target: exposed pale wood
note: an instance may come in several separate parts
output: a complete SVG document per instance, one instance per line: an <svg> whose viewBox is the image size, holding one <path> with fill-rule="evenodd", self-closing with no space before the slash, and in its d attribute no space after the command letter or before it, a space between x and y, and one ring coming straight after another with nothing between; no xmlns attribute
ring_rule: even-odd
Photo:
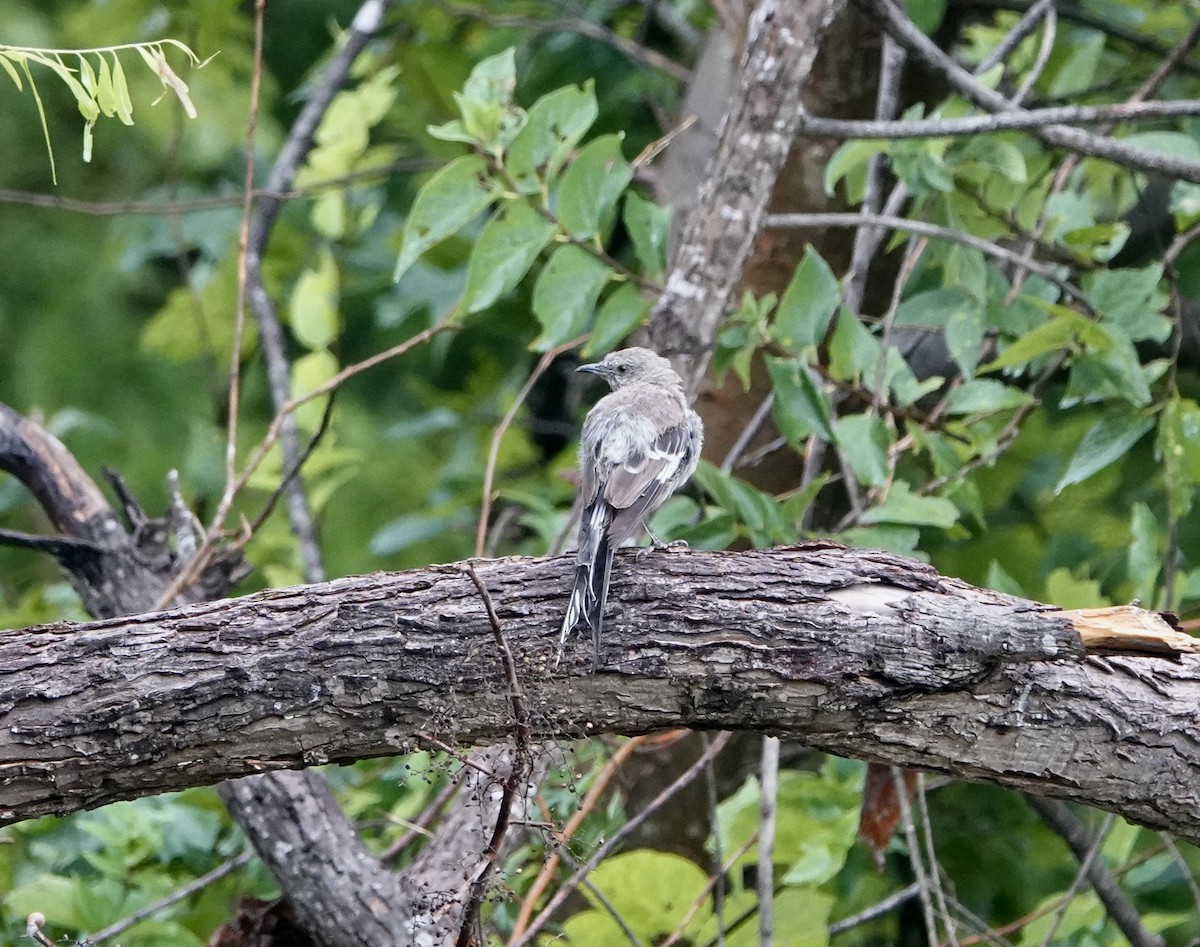
<svg viewBox="0 0 1200 947"><path fill-rule="evenodd" d="M1172 655L1176 653L1200 653L1200 640L1175 629L1162 615L1127 605L1101 608L1071 610L1063 613L1078 631L1086 649L1092 653L1119 653L1130 652Z"/></svg>

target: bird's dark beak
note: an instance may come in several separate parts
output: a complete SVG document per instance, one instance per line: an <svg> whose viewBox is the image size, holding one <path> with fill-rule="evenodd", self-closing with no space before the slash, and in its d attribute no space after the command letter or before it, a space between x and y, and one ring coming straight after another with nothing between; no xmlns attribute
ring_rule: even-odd
<svg viewBox="0 0 1200 947"><path fill-rule="evenodd" d="M578 365L577 372L582 372L594 374L603 374L604 370L600 363Z"/></svg>

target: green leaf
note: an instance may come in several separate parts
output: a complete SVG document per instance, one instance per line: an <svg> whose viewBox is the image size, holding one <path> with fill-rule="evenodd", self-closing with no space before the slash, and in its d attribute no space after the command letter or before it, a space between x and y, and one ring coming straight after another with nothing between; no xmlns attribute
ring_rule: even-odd
<svg viewBox="0 0 1200 947"><path fill-rule="evenodd" d="M1069 98L1087 89L1093 84L1105 44L1105 37L1102 32L1094 31L1084 35L1083 39L1076 41L1070 53L1063 61L1051 78L1048 94L1049 98Z"/></svg>
<svg viewBox="0 0 1200 947"><path fill-rule="evenodd" d="M880 485L886 481L888 473L888 449L891 441L886 425L874 412L838 417L835 426L837 441L856 478L861 484L872 487Z"/></svg>
<svg viewBox="0 0 1200 947"><path fill-rule="evenodd" d="M316 390L335 376L339 368L337 360L326 350L310 352L293 362L292 385L291 397L297 398ZM326 395L322 397L317 397L300 406L294 413L300 427L306 431L315 431L324 412L325 400L330 396Z"/></svg>
<svg viewBox="0 0 1200 947"><path fill-rule="evenodd" d="M952 390L947 397L947 414L952 415L984 414L1018 407L1033 400L1026 392L992 379L973 379Z"/></svg>
<svg viewBox="0 0 1200 947"><path fill-rule="evenodd" d="M1010 181L1020 184L1026 182L1028 178L1027 166L1024 156L1018 147L1009 141L1005 141L994 136L978 136L968 140L959 158L964 162L969 161L982 167L989 174L998 174Z"/></svg>
<svg viewBox="0 0 1200 947"><path fill-rule="evenodd" d="M974 374L982 351L985 323L983 306L973 299L970 304L959 309L951 315L946 325L945 338L948 351L964 377L971 378Z"/></svg>
<svg viewBox="0 0 1200 947"><path fill-rule="evenodd" d="M1171 333L1171 321L1162 314L1167 302L1167 294L1158 290L1164 270L1160 264L1154 263L1139 269L1100 269L1086 278L1083 286L1087 299L1102 320L1118 324L1133 341L1152 340L1162 344Z"/></svg>
<svg viewBox="0 0 1200 947"><path fill-rule="evenodd" d="M532 299L532 309L543 330L542 335L532 344L535 351L545 351L582 334L587 327L602 289L612 276L612 271L604 264L573 243L559 246L552 254L535 283Z"/></svg>
<svg viewBox="0 0 1200 947"><path fill-rule="evenodd" d="M573 237L581 240L600 235L609 223L615 204L633 177L632 168L624 158L621 149L622 136L617 134L602 136L585 146L563 175L556 206L557 217L564 230Z"/></svg>
<svg viewBox="0 0 1200 947"><path fill-rule="evenodd" d="M821 341L841 300L841 286L828 265L816 250L810 245L781 299L771 332L776 341L790 350L798 352Z"/></svg>
<svg viewBox="0 0 1200 947"><path fill-rule="evenodd" d="M1167 402L1160 415L1156 444L1158 454L1161 461L1170 514L1176 519L1190 511L1195 484L1200 483L1200 408L1194 400L1174 398Z"/></svg>
<svg viewBox="0 0 1200 947"><path fill-rule="evenodd" d="M830 420L831 409L826 397L818 388L809 368L799 360L767 356L766 361L772 381L775 398L772 412L781 432L793 446L799 447L810 433L816 432L829 442L835 440Z"/></svg>
<svg viewBox="0 0 1200 947"><path fill-rule="evenodd" d="M972 306L974 301L970 295L957 287L950 286L919 292L905 299L896 310L894 324L905 326L909 325L933 328L945 328L955 315L965 309Z"/></svg>
<svg viewBox="0 0 1200 947"><path fill-rule="evenodd" d="M873 392L881 351L881 344L853 312L843 308L838 317L829 345L829 373L835 380L852 381L862 376L867 387Z"/></svg>
<svg viewBox="0 0 1200 947"><path fill-rule="evenodd" d="M646 277L652 279L657 277L665 271L667 242L669 237L671 210L644 199L634 191L629 191L625 197L623 219Z"/></svg>
<svg viewBox="0 0 1200 947"><path fill-rule="evenodd" d="M463 88L462 94L469 99L479 102L506 104L511 101L516 83L515 50L512 46L501 52L478 62L473 68Z"/></svg>
<svg viewBox="0 0 1200 947"><path fill-rule="evenodd" d="M486 186L489 182L484 161L477 156L464 156L455 160L432 176L419 191L404 225L401 246L393 278L397 281L426 250L455 232L475 217L496 199L494 193Z"/></svg>
<svg viewBox="0 0 1200 947"><path fill-rule="evenodd" d="M115 116L119 104L117 94L113 84L111 71L106 57L100 55L98 59L99 65L99 73L97 79L97 89L95 97L100 108L105 116Z"/></svg>
<svg viewBox="0 0 1200 947"><path fill-rule="evenodd" d="M534 193L554 179L567 157L596 119L598 111L592 80L588 80L583 87L567 86L544 95L529 109L527 121L513 139L505 160L506 170L520 192Z"/></svg>
<svg viewBox="0 0 1200 947"><path fill-rule="evenodd" d="M838 182L845 178L846 199L853 204L862 201L868 168L871 158L878 154L888 154L888 143L878 140L860 139L846 142L837 149L826 164L824 176L824 187L827 195L833 197Z"/></svg>
<svg viewBox="0 0 1200 947"><path fill-rule="evenodd" d="M514 199L504 203L483 228L470 256L466 286L458 308L463 314L481 311L518 284L527 272L539 253L553 235L554 225L522 200Z"/></svg>
<svg viewBox="0 0 1200 947"><path fill-rule="evenodd" d="M651 942L657 942L673 931L691 904L703 891L706 875L694 862L679 855L647 849L640 849L619 854L605 860L589 874L590 887L581 890L592 907L588 910L577 912L563 926L563 937L574 947L606 947L628 940L607 907L603 907L595 891L599 892L628 927Z"/></svg>
<svg viewBox="0 0 1200 947"><path fill-rule="evenodd" d="M1102 345L1109 339L1102 329L1082 316L1069 310L1062 310L1058 315L1022 336L1012 343L994 360L979 368L982 373L1023 365L1040 356L1067 348L1078 340Z"/></svg>
<svg viewBox="0 0 1200 947"><path fill-rule="evenodd" d="M21 81L20 76L13 65L9 55L0 51L0 66L2 66L14 83L18 91L23 91L23 85Z"/></svg>
<svg viewBox="0 0 1200 947"><path fill-rule="evenodd" d="M1100 583L1094 579L1077 577L1067 568L1061 567L1052 571L1046 578L1044 600L1065 609L1100 607L1111 604L1101 591Z"/></svg>
<svg viewBox="0 0 1200 947"><path fill-rule="evenodd" d="M290 325L295 336L307 349L316 350L326 349L338 336L338 310L337 305L339 282L336 264L331 253L327 250L322 252L316 269L306 269L297 280L290 298Z"/></svg>
<svg viewBox="0 0 1200 947"><path fill-rule="evenodd" d="M1136 348L1119 327L1112 326L1106 334L1109 344L1099 351L1080 353L1072 359L1067 388L1059 404L1064 407L1118 398L1139 406L1150 404L1152 397L1149 387L1149 374L1154 363L1143 364L1139 358Z"/></svg>
<svg viewBox="0 0 1200 947"><path fill-rule="evenodd" d="M1200 161L1200 145L1192 135L1181 132L1163 130L1138 132L1125 136L1122 140L1125 144L1174 157L1192 161Z"/></svg>
<svg viewBox="0 0 1200 947"><path fill-rule="evenodd" d="M942 529L949 529L958 520L958 510L951 501L940 497L920 496L912 493L906 483L897 480L892 486L882 504L866 511L860 521L866 525L885 523L919 526L932 526Z"/></svg>
<svg viewBox="0 0 1200 947"><path fill-rule="evenodd" d="M467 132L465 125L460 119L454 119L439 125L432 125L426 126L426 132L433 138L444 141L471 144L475 144L475 138Z"/></svg>
<svg viewBox="0 0 1200 947"><path fill-rule="evenodd" d="M42 913L50 923L77 930L87 928L92 920L80 906L78 883L80 879L51 874L40 874L28 881L17 885L5 894L3 900L8 916L24 918L35 912Z"/></svg>
<svg viewBox="0 0 1200 947"><path fill-rule="evenodd" d="M1196 222L1200 217L1200 184L1182 181L1176 181L1171 190L1169 209L1174 216L1176 221L1177 230L1181 232ZM5 65L20 87L15 71L0 56L0 65Z"/></svg>
<svg viewBox="0 0 1200 947"><path fill-rule="evenodd" d="M132 110L132 103L122 65L116 53L112 52L112 82L116 97L116 114L120 121L127 125L133 125Z"/></svg>
<svg viewBox="0 0 1200 947"><path fill-rule="evenodd" d="M885 387L891 388L897 407L907 407L943 385L944 379L940 376L932 376L919 382L897 347L888 347L885 358ZM869 384L874 385L873 378Z"/></svg>
<svg viewBox="0 0 1200 947"><path fill-rule="evenodd" d="M907 0L905 8L908 15L917 26L925 33L931 35L935 32L942 21L946 6L946 0Z"/></svg>
<svg viewBox="0 0 1200 947"><path fill-rule="evenodd" d="M613 350L627 336L643 324L651 309L651 301L642 296L635 286L629 283L623 283L602 303L591 337L581 353L586 358Z"/></svg>
<svg viewBox="0 0 1200 947"><path fill-rule="evenodd" d="M511 107L512 98L516 83L514 51L511 47L502 52L479 62L472 71L461 93L455 92L453 96L462 117L462 130L468 141L477 142L490 149L500 149L507 145L523 120L524 113Z"/></svg>
<svg viewBox="0 0 1200 947"><path fill-rule="evenodd" d="M1155 425L1155 419L1146 413L1134 410L1127 404L1107 410L1086 433L1070 460L1054 491L1056 495L1068 486L1081 482L1121 457Z"/></svg>
<svg viewBox="0 0 1200 947"><path fill-rule="evenodd" d="M987 301L988 291L988 265L981 251L976 248L954 243L947 251L943 268L945 284L957 287L967 294L976 305L981 306Z"/></svg>
<svg viewBox="0 0 1200 947"><path fill-rule="evenodd" d="M89 96L95 97L98 87L98 83L96 73L87 58L82 54L77 57L79 65L78 70L79 80ZM99 58L103 63L103 57Z"/></svg>

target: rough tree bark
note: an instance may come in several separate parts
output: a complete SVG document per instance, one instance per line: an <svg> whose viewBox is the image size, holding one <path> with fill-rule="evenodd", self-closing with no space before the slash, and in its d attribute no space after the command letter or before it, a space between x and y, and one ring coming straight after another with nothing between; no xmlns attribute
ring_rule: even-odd
<svg viewBox="0 0 1200 947"><path fill-rule="evenodd" d="M749 17L737 92L725 116L715 155L683 232L674 265L649 321L649 345L675 363L692 395L698 390L715 343L717 330L726 312L763 219L778 173L788 155L801 115L801 94L824 33L845 4L845 0L761 0Z"/></svg>
<svg viewBox="0 0 1200 947"><path fill-rule="evenodd" d="M841 755L942 771L1099 806L1200 841L1200 743L1192 725L1200 698L1200 658L1085 658L1085 637L1113 648L1128 629L1149 628L1151 642L1193 646L1156 616L1131 608L1085 613L1064 611L974 588L910 560L822 543L770 551L619 556L601 672L586 674L586 649L578 645L562 670L553 669L558 622L571 566L568 558L479 561L474 566L496 603L538 738L569 738L680 727L755 730L790 737ZM84 624L65 623L0 634L0 819L10 821L262 771L407 752L427 741L499 742L514 730L509 690L480 596L461 564L357 577L151 614Z"/></svg>
<svg viewBox="0 0 1200 947"><path fill-rule="evenodd" d="M100 616L124 615L152 610L174 578L184 570L197 544L197 525L176 493L168 516L149 518L115 475L110 476L123 501L124 523L68 450L38 425L0 404L0 469L12 473L28 487L62 536L39 537L0 531L0 541L48 552L58 560L89 611ZM420 913L419 905L404 896L401 881L371 856L317 773L277 772L217 787L295 908L298 921L323 944L371 945L407 939L412 918ZM179 594L177 602L194 602L224 595L249 570L238 550L232 547L219 549L197 583ZM56 673L69 681L73 671L66 665Z"/></svg>

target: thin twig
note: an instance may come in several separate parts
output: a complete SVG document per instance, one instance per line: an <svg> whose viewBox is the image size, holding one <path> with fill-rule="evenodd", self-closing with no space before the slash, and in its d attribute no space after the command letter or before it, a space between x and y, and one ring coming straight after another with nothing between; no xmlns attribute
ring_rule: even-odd
<svg viewBox="0 0 1200 947"><path fill-rule="evenodd" d="M764 220L764 227L791 228L855 227L867 223L895 230L901 230L924 236L953 241L978 249L984 254L1012 264L1022 266L1050 281L1083 306L1088 306L1082 291L1069 281L1059 276L1054 269L1038 261L979 237L939 225L884 214L871 215L848 213L814 213L770 214Z"/></svg>
<svg viewBox="0 0 1200 947"><path fill-rule="evenodd" d="M930 882L923 861L907 790L900 767L892 766L890 770L894 785L895 794L901 810L903 827L910 863L916 878L918 893L922 906L928 944L932 947L938 947L937 927L932 900Z"/></svg>
<svg viewBox="0 0 1200 947"><path fill-rule="evenodd" d="M435 821L456 793L467 767L463 767L453 774L443 789L429 802L403 835L381 852L378 859L382 862L389 863L402 854L417 837L426 834L429 826Z"/></svg>
<svg viewBox="0 0 1200 947"><path fill-rule="evenodd" d="M456 323L444 322L428 327L403 342L351 365L312 390L287 401L276 414L263 438L242 470L235 484L235 494L241 491L261 465L278 439L283 420L301 406L336 389L353 377L387 360L403 355L442 332L459 328ZM203 572L220 537L228 512L219 510L208 529L206 539L187 569L179 574L165 591L156 607L160 609L168 606L182 590L190 585Z"/></svg>
<svg viewBox="0 0 1200 947"><path fill-rule="evenodd" d="M1123 27L1113 19L1093 12L1077 4L1057 2L1058 13L1065 19L1096 29L1137 49L1149 53L1160 60L1171 52L1169 47L1146 35ZM960 5L963 10L975 9L1023 11L1027 8L1021 0L962 0ZM1179 66L1195 75L1200 75L1200 65L1186 60Z"/></svg>
<svg viewBox="0 0 1200 947"><path fill-rule="evenodd" d="M463 909L461 927L456 947L470 947L479 909L486 891L486 882L494 867L510 823L512 806L520 783L527 774L531 733L530 719L523 692L517 676L515 663L492 599L486 586L478 575L472 563L468 562L464 570L480 594L501 658L515 720L516 737L512 764L507 778L504 782L495 825L490 839L471 882L469 899Z"/></svg>
<svg viewBox="0 0 1200 947"><path fill-rule="evenodd" d="M875 17L888 32L946 80L958 92L979 106L995 112L1018 112L1020 108L1001 94L990 89L965 70L943 51L890 0L858 0L858 4L871 16ZM1134 170L1159 173L1194 183L1200 183L1200 163L1130 145L1107 136L1093 134L1076 127L1062 124L1051 124L1037 128L1036 133L1048 144L1081 154L1103 159Z"/></svg>
<svg viewBox="0 0 1200 947"><path fill-rule="evenodd" d="M324 408L318 427L301 453L284 473L280 482L271 493L260 512L250 523L245 535L245 542L255 535L273 511L278 501L293 478L297 476L304 465L310 458L326 432L331 421L336 394L336 390L331 392Z"/></svg>
<svg viewBox="0 0 1200 947"><path fill-rule="evenodd" d="M776 823L780 742L777 737L765 735L762 739L760 802L759 844L757 864L758 924L760 947L772 947L773 942L774 862L774 848Z"/></svg>
<svg viewBox="0 0 1200 947"><path fill-rule="evenodd" d="M1026 802L1035 810L1045 823L1061 837L1081 864L1080 873L1090 885L1110 918L1134 947L1161 947L1163 941L1160 936L1149 932L1142 923L1139 913L1120 888L1112 874L1095 853L1102 844L1108 830L1106 825L1094 840L1085 825L1075 817L1065 803L1026 794ZM1047 945L1059 922L1057 918L1046 936ZM1081 883L1072 886L1072 891L1077 891Z"/></svg>
<svg viewBox="0 0 1200 947"><path fill-rule="evenodd" d="M965 937L960 941L961 947L972 947L985 941L994 942L996 938L1016 932L1033 922L1059 909L1065 904L1069 904L1071 899L1064 894L1053 901L1041 905L1020 918L996 928L991 928L987 933ZM1115 878L1119 878L1165 851L1165 846L1160 844L1153 846L1134 857L1113 872Z"/></svg>
<svg viewBox="0 0 1200 947"><path fill-rule="evenodd" d="M1171 836L1165 832L1159 832L1158 835L1161 841L1183 875L1186 884L1193 898L1198 913L1200 913L1200 889L1190 867L1186 862Z"/></svg>
<svg viewBox="0 0 1200 947"><path fill-rule="evenodd" d="M765 397L739 435L737 439L726 455L720 466L721 471L728 474L736 465L752 439L756 435L772 409L774 402L774 391Z"/></svg>
<svg viewBox="0 0 1200 947"><path fill-rule="evenodd" d="M390 0L365 0L354 16L344 41L326 66L289 131L268 176L265 189L274 192L287 191L314 142L317 129L350 72L353 63L380 26ZM277 412L288 402L292 384L284 334L262 276L262 260L281 202L267 197L258 203L250 223L245 279L247 293L253 307L272 403ZM289 480L283 489L292 533L296 537L306 582L318 582L326 577L315 521L302 478L297 475ZM294 415L284 414L278 435L285 469L299 469L299 429Z"/></svg>
<svg viewBox="0 0 1200 947"><path fill-rule="evenodd" d="M961 478L979 468L995 461L1010 447L1020 433L1024 419L1039 405L1038 396L1041 390L1066 362L1067 355L1061 352L1050 360L1041 374L1025 391L1031 398L1017 407L1012 416L994 440L991 450L981 453L961 466L958 470L934 479L921 486L917 492L921 495L931 495L953 480Z"/></svg>
<svg viewBox="0 0 1200 947"><path fill-rule="evenodd" d="M620 844L650 817L686 786L696 779L713 758L723 749L730 737L730 733L721 733L703 753L695 763L651 800L646 807L636 814L594 851L590 858L561 885L549 902L520 937L514 937L509 941L510 947L523 947L533 940L557 910L587 875Z"/></svg>
<svg viewBox="0 0 1200 947"><path fill-rule="evenodd" d="M559 849L565 850L567 845L584 821L597 807L610 782L633 753L647 741L646 736L638 736L630 739L620 746L600 771L578 808L560 831L556 833L556 841ZM537 878L523 899L514 925L510 944L525 932L539 900L553 878L561 858L557 850L550 854Z"/></svg>
<svg viewBox="0 0 1200 947"><path fill-rule="evenodd" d="M1046 11L1042 36L1037 55L1033 64L1026 74L1011 100L1015 105L1023 102L1043 73L1048 63L1053 50L1057 33L1057 8L1052 4Z"/></svg>
<svg viewBox="0 0 1200 947"><path fill-rule="evenodd" d="M1170 75L1180 64L1200 39L1200 20L1193 27L1164 57L1162 61L1146 80L1134 91L1127 101L1126 106L1144 104L1155 95ZM1068 155L1059 165L1055 171L1047 197L1032 234L1025 244L1025 254L1030 253L1034 242L1041 238L1051 218L1046 211L1050 197L1063 191L1080 160L1080 154L1074 153ZM1019 292L1025 277L1025 270L1019 270L1014 274L1009 299L1013 298ZM1114 129L1115 123L1102 124L1098 131L1106 136ZM1043 65L1046 56L1039 60Z"/></svg>
<svg viewBox="0 0 1200 947"><path fill-rule="evenodd" d="M727 860L718 864L718 870L711 875L705 885L681 918L675 929L667 939L656 947L672 947L682 939L687 927L712 893L714 900L714 914L716 910L717 893L721 891L725 882L725 876L758 840L758 832L754 830L741 846L731 854ZM717 936L712 943L717 947L721 947L725 942L725 927L723 914L717 916Z"/></svg>
<svg viewBox="0 0 1200 947"><path fill-rule="evenodd" d="M1007 35L1003 39L979 64L974 71L977 76L986 73L1009 57L1025 39L1037 29L1043 17L1052 12L1057 0L1037 0L1023 14Z"/></svg>
<svg viewBox="0 0 1200 947"><path fill-rule="evenodd" d="M45 916L39 912L34 912L28 916L26 924L26 936L33 940L42 947L57 947L57 945L43 934L41 930L45 923Z"/></svg>
<svg viewBox="0 0 1200 947"><path fill-rule="evenodd" d="M1057 124L1087 125L1114 122L1148 121L1198 115L1200 111L1200 100L1174 100L1164 101L1115 103L1095 106L1069 106L1032 109L1026 111L979 115L948 119L902 120L852 120L805 116L797 133L809 137L822 137L838 139L870 139L889 140L923 138L961 137L1013 130L1030 131Z"/></svg>
<svg viewBox="0 0 1200 947"><path fill-rule="evenodd" d="M599 904L613 919L621 929L623 934L633 947L644 947L643 943L631 926L620 913L608 897L590 879L585 877L581 884L590 894L594 896ZM579 868L580 861L572 855L570 851L564 848L561 855L571 868Z"/></svg>
<svg viewBox="0 0 1200 947"><path fill-rule="evenodd" d="M918 808L921 819L921 827L933 890L946 934L952 947L960 947L954 920L949 910L941 879L941 869L937 860L925 789L924 773L917 773L916 795Z"/></svg>
<svg viewBox="0 0 1200 947"><path fill-rule="evenodd" d="M708 808L708 819L713 842L713 862L719 874L712 879L713 883L705 888L713 893L713 911L717 926L717 947L724 947L725 943L724 929L725 913L724 857L719 826L719 798L715 768L711 763L705 770L705 786ZM706 732L701 734L702 743L707 748L711 742L711 736Z"/></svg>
<svg viewBox="0 0 1200 947"><path fill-rule="evenodd" d="M905 49L884 33L882 41L880 69L874 119L881 121L889 121L894 118L898 104L900 82L906 57ZM850 263L844 278L843 303L852 313L860 311L870 265L875 255L879 234L875 228L864 227L856 230ZM871 215L879 213L883 191L884 155L876 153L869 162L860 213Z"/></svg>
<svg viewBox="0 0 1200 947"><path fill-rule="evenodd" d="M207 887L222 878L246 865L257 855L252 849L232 858L160 899L145 906L87 938L91 943L97 943L116 937L135 924Z"/></svg>
<svg viewBox="0 0 1200 947"><path fill-rule="evenodd" d="M242 206L245 192L188 199L108 201L90 201L53 194L6 190L0 190L0 204L12 204L65 211L88 216L113 216L136 215L168 216L207 212L216 209ZM254 200L290 201L316 196L327 191L366 181L386 180L397 174L436 170L444 163L424 158L403 158L382 166L362 169L312 181L304 186L281 191L258 188L250 192Z"/></svg>
<svg viewBox="0 0 1200 947"><path fill-rule="evenodd" d="M256 131L261 85L265 6L266 0L256 0L254 10L254 37L249 112L246 130L247 152L245 161L242 218L239 234L239 243L234 331L230 359L228 394L228 414L225 453L225 483L219 506L223 512L222 521L231 506L235 495L237 438L240 402L240 380L241 358L246 319L247 279L251 221L253 202L252 196L256 153Z"/></svg>
<svg viewBox="0 0 1200 947"><path fill-rule="evenodd" d="M1099 831L1081 858L1079 868L1063 899L1060 907L1054 912L1054 916L1041 942L1041 947L1047 947L1051 944L1071 902L1083 886L1115 820L1115 815L1108 813L1105 818Z"/></svg>
<svg viewBox="0 0 1200 947"><path fill-rule="evenodd" d="M921 886L916 881L904 888L859 912L829 925L828 933L831 937L867 923L895 910L919 894Z"/></svg>
<svg viewBox="0 0 1200 947"><path fill-rule="evenodd" d="M476 534L475 557L484 556L487 528L491 513L493 485L500 448L504 437L532 389L556 358L586 340L586 335L575 338L544 353L520 390L499 424L493 432L483 478L481 509Z"/></svg>

